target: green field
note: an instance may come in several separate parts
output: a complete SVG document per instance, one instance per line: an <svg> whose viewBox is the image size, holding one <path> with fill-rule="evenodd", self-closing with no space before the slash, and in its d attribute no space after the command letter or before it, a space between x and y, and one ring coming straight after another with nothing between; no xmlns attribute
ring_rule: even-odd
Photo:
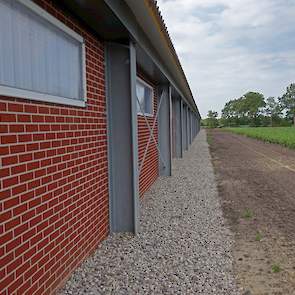
<svg viewBox="0 0 295 295"><path fill-rule="evenodd" d="M290 148L295 149L295 128L293 127L255 127L253 128L227 128L225 129L229 131L235 133L262 140L267 142L280 144Z"/></svg>

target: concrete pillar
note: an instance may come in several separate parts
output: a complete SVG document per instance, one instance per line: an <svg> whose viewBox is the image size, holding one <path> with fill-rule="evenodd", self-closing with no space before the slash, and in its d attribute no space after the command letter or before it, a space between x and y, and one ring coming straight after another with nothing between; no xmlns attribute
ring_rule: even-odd
<svg viewBox="0 0 295 295"><path fill-rule="evenodd" d="M139 199L138 176L138 151L137 128L136 78L136 51L134 43L130 42L129 46L112 43L106 44L106 69L107 91L108 127L109 180L110 200L110 228L111 232L130 232L137 233L139 229Z"/></svg>

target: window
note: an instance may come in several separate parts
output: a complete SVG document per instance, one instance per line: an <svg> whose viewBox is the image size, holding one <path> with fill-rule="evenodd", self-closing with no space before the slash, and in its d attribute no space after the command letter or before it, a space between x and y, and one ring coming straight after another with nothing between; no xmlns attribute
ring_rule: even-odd
<svg viewBox="0 0 295 295"><path fill-rule="evenodd" d="M84 42L83 38L52 16L31 1L25 0L0 0L0 95L4 95L64 104L80 106L85 106L85 55Z"/></svg>
<svg viewBox="0 0 295 295"><path fill-rule="evenodd" d="M137 100L137 113L139 114L143 114L152 116L153 114L153 88L146 83L142 80L138 78L137 80L136 89L137 95L139 102Z"/></svg>

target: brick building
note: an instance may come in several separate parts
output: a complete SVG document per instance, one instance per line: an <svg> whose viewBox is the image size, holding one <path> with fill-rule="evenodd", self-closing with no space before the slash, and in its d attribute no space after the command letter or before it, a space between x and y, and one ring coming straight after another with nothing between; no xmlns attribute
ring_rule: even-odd
<svg viewBox="0 0 295 295"><path fill-rule="evenodd" d="M153 0L131 1L106 0L94 1L64 0L58 1L0 0L0 210L0 254L0 295L21 294L52 294L62 285L72 272L97 246L111 232L130 231L136 233L139 229L139 199L160 175L171 175L172 157L181 157L199 131L200 116L184 74L156 4Z"/></svg>

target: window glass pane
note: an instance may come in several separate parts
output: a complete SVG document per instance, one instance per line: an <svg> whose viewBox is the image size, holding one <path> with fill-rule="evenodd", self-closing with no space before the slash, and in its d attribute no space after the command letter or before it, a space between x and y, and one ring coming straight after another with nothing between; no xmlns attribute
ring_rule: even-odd
<svg viewBox="0 0 295 295"><path fill-rule="evenodd" d="M150 88L146 87L145 90L145 113L152 114L152 90Z"/></svg>
<svg viewBox="0 0 295 295"><path fill-rule="evenodd" d="M15 0L0 0L0 85L32 91L57 96L74 99L83 99L82 56L82 44L59 28L20 3Z"/></svg>
<svg viewBox="0 0 295 295"><path fill-rule="evenodd" d="M137 100L137 112L140 113L143 111L144 111L144 94L145 88L144 90L144 85L138 81L137 82L136 88L137 92L137 96L140 104L140 107Z"/></svg>
<svg viewBox="0 0 295 295"><path fill-rule="evenodd" d="M137 101L137 111L138 113L153 114L153 93L152 89L143 83L139 80L137 80L137 84L136 88L137 92L137 96L141 106L141 109Z"/></svg>

